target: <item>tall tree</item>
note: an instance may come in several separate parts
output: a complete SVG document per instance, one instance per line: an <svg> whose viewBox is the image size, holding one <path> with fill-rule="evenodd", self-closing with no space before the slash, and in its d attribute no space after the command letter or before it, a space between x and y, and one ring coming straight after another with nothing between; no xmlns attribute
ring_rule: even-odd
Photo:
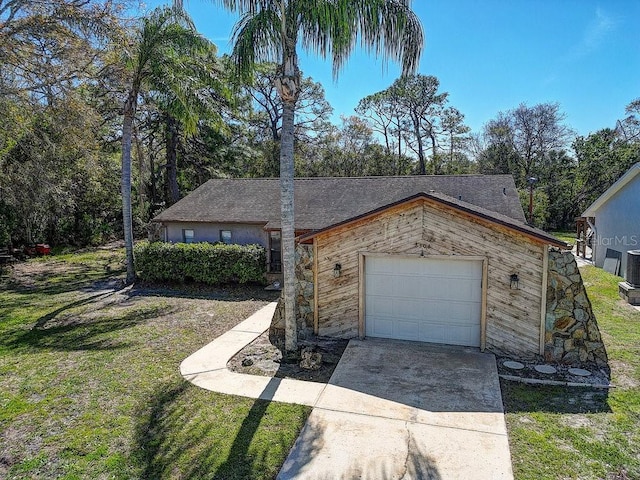
<svg viewBox="0 0 640 480"><path fill-rule="evenodd" d="M565 116L560 110L559 104L555 103L538 104L530 107L523 103L513 110L499 113L496 119L489 121L485 126L485 135L487 139L487 146L494 149L499 146L500 150L514 152L517 156L517 171L507 172L514 175L517 185L524 188L527 184L527 179L533 176L538 176L551 152L566 148L574 133L564 122Z"/></svg>
<svg viewBox="0 0 640 480"><path fill-rule="evenodd" d="M178 180L178 162L179 150L184 140L196 135L201 120L206 121L209 127L224 130L226 126L220 113L228 105L229 91L222 80L222 67L216 55L217 48L212 44L205 44L200 48L191 50L178 75L180 79L178 92L173 80L167 81L165 77L158 79L154 78L149 86L154 102L161 113L165 130L166 179L165 190L165 205L172 205L180 199Z"/></svg>
<svg viewBox="0 0 640 480"><path fill-rule="evenodd" d="M278 74L277 64L271 63L265 63L258 66L251 84L244 87L252 101L252 107L249 111L248 122L255 134L254 140L256 148L262 152L261 158L254 159L251 173L269 177L278 176L279 170L279 157L283 112L283 103L275 85ZM334 111L325 98L324 88L309 77L301 76L300 92L296 105L296 111L294 133L297 154L301 143L314 143L318 136L327 134L330 127L329 118Z"/></svg>
<svg viewBox="0 0 640 480"><path fill-rule="evenodd" d="M203 55L211 49L210 42L197 33L191 20L183 12L176 9L159 8L144 18L130 49L125 49L126 62L129 72L129 85L123 109L122 142L122 176L123 222L127 270L126 281L131 284L135 278L135 270L133 252L133 235L131 193L131 152L133 125L141 91L151 85L163 85L163 92L171 92L172 111L191 112L193 97L188 90L191 71L188 67L190 58Z"/></svg>
<svg viewBox="0 0 640 480"><path fill-rule="evenodd" d="M283 105L275 84L278 73L276 64L267 63L258 66L258 70L255 74L253 83L245 88L253 99L255 109L253 117L250 121L264 133L268 132L269 138L275 142L280 142L282 123ZM333 109L325 97L324 89L320 83L314 82L312 78L302 76L301 80L299 97L296 106L296 115L294 131L296 141L307 140L325 131L329 123L328 118L333 114Z"/></svg>
<svg viewBox="0 0 640 480"><path fill-rule="evenodd" d="M403 74L413 73L417 67L423 43L423 33L419 20L410 7L410 0L218 0L219 4L242 16L235 28L233 56L239 72L246 78L250 77L258 61L273 61L278 63L278 76L274 81L283 104L280 152L281 214L285 311L285 348L289 351L297 349L297 333L295 313L295 241L294 218L294 121L296 105L300 94L301 76L298 63L298 46L324 57L332 56L334 75L337 75L358 43L365 49L382 55L384 60L392 59L401 62Z"/></svg>
<svg viewBox="0 0 640 480"><path fill-rule="evenodd" d="M98 58L108 44L108 39L113 37L120 29L121 23L118 17L126 0L81 1L77 0L49 0L45 1L23 0L0 0L0 78L0 95L27 92L40 101L51 103L55 98L74 90L80 81L93 76L105 58Z"/></svg>
<svg viewBox="0 0 640 480"><path fill-rule="evenodd" d="M629 103L626 108L627 117L617 122L617 129L625 140L632 142L640 142L640 98L638 98Z"/></svg>
<svg viewBox="0 0 640 480"><path fill-rule="evenodd" d="M463 155L461 147L468 129L463 123L464 115L453 107L445 108L449 93L439 91L439 80L434 76L418 74L399 78L388 88L362 99L356 108L356 112L368 119L373 129L382 134L388 154L394 147L399 161L403 155L403 145L413 151L418 161L417 174L441 174L446 159L455 160L459 167ZM441 143L448 146L447 156L441 154ZM431 149L430 163L428 153Z"/></svg>
<svg viewBox="0 0 640 480"><path fill-rule="evenodd" d="M355 110L360 115L366 118L371 125L373 130L379 133L383 136L386 153L390 154L395 150L399 160L403 154L403 130L405 122L405 111L401 106L399 100L391 88L383 91L372 94L360 100Z"/></svg>
<svg viewBox="0 0 640 480"><path fill-rule="evenodd" d="M605 191L636 162L640 161L640 142L629 141L612 129L602 129L586 137L578 136L572 145L577 159L576 184L577 189L575 200L582 212Z"/></svg>
<svg viewBox="0 0 640 480"><path fill-rule="evenodd" d="M445 138L445 142L447 146L447 162L454 163L456 154L460 154L468 140L468 135L470 128L464 124L464 115L457 109L453 107L448 107L443 110L441 120L442 133Z"/></svg>
<svg viewBox="0 0 640 480"><path fill-rule="evenodd" d="M437 138L438 134L437 127L437 122L447 100L448 93L438 93L439 81L436 77L418 74L410 77L404 77L396 80L390 88L399 100L401 107L409 118L412 129L412 136L413 142L408 143L418 156L419 166L419 174L423 175L427 173L426 164L427 158L424 144L425 140L431 142L432 164L430 173L435 174L439 173L437 167Z"/></svg>

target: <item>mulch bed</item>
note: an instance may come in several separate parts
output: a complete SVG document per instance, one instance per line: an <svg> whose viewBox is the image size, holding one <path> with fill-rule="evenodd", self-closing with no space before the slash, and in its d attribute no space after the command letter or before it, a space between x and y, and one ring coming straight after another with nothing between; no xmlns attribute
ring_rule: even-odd
<svg viewBox="0 0 640 480"><path fill-rule="evenodd" d="M310 341L300 342L299 347L311 347L322 355L322 364L318 370L308 370L300 367L298 359L284 359L281 351L270 342L267 331L240 351L228 362L227 367L233 372L280 378L286 378L324 383L328 382L340 359L348 343L348 340L321 337L317 337Z"/></svg>

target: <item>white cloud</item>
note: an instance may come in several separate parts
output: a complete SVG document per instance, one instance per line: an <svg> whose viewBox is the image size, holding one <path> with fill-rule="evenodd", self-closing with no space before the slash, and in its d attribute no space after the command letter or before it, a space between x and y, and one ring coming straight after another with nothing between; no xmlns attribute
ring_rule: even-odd
<svg viewBox="0 0 640 480"><path fill-rule="evenodd" d="M607 35L615 29L616 23L614 19L599 7L595 11L595 16L592 21L588 24L583 34L581 41L571 49L569 56L569 60L577 60L587 56L598 49L606 39Z"/></svg>

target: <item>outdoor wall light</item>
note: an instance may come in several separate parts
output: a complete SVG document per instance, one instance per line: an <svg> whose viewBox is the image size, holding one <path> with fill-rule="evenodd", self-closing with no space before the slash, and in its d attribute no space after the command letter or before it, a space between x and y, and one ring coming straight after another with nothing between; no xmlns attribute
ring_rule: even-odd
<svg viewBox="0 0 640 480"><path fill-rule="evenodd" d="M519 289L519 278L517 273L515 273L510 275L510 288L513 289Z"/></svg>
<svg viewBox="0 0 640 480"><path fill-rule="evenodd" d="M340 263L336 263L333 270L333 274L334 278L336 278L340 277L342 267Z"/></svg>

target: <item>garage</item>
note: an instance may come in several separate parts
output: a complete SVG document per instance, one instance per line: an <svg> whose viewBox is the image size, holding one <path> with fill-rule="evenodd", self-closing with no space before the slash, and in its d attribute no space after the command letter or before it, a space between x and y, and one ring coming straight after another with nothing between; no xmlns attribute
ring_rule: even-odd
<svg viewBox="0 0 640 480"><path fill-rule="evenodd" d="M482 290L483 260L445 257L430 257L386 255L382 256L367 256L364 264L365 282L364 289L365 336L479 347L481 342Z"/></svg>

